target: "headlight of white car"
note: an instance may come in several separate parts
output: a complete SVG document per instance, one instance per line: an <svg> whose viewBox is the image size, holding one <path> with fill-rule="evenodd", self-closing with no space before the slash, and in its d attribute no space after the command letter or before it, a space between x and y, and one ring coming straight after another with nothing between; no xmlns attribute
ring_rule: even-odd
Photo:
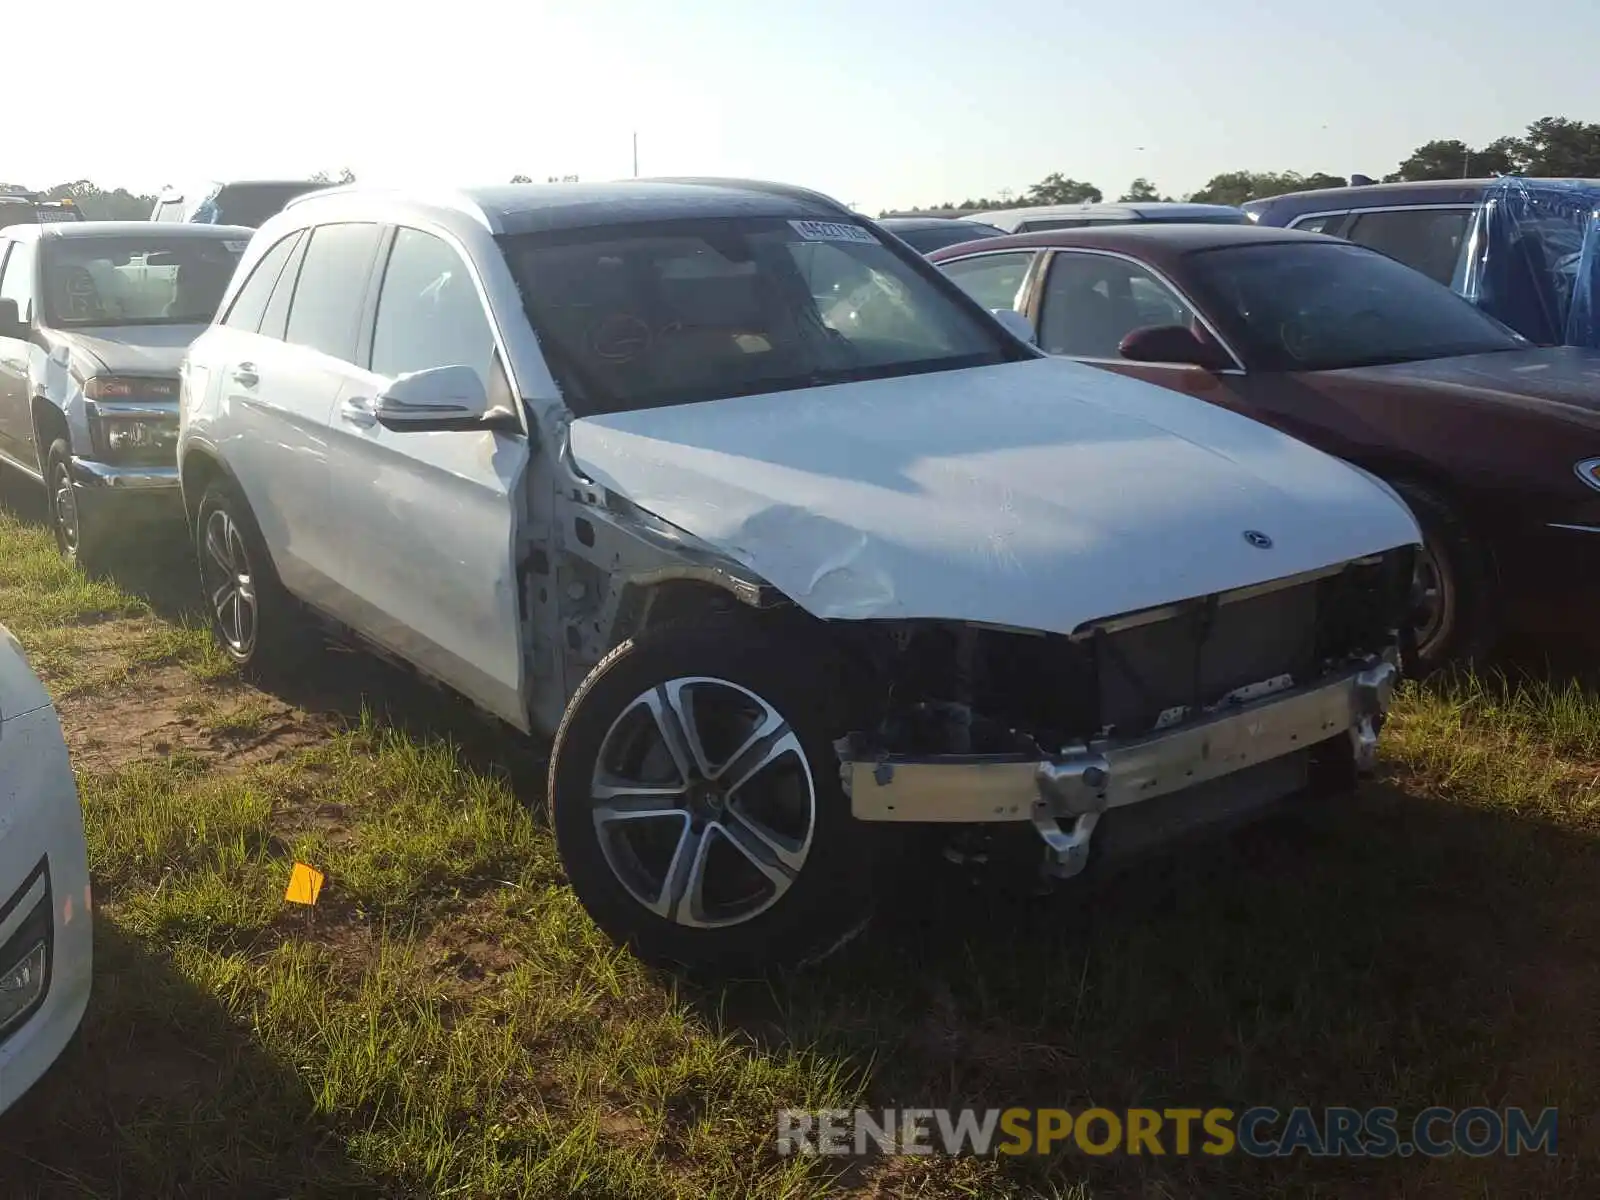
<svg viewBox="0 0 1600 1200"><path fill-rule="evenodd" d="M49 980L52 911L48 872L43 861L16 893L0 903L0 928L10 925L14 914L23 914L0 946L0 1041L10 1029L27 1017L44 997Z"/></svg>

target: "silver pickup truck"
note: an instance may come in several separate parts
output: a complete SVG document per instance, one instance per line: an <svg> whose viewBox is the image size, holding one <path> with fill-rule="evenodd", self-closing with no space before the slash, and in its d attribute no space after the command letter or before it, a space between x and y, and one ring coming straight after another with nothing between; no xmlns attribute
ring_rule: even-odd
<svg viewBox="0 0 1600 1200"><path fill-rule="evenodd" d="M51 520L62 555L91 569L120 548L132 522L182 518L176 463L178 368L189 343L208 325L252 230L226 226L74 221L12 225L0 230L0 460L48 487Z"/></svg>

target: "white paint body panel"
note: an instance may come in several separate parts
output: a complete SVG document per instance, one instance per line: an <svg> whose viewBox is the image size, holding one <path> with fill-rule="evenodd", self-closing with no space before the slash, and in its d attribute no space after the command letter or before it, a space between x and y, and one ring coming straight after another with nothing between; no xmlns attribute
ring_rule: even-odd
<svg viewBox="0 0 1600 1200"><path fill-rule="evenodd" d="M8 632L0 626L0 909L16 894L42 858L47 859L54 920L51 981L42 1006L0 1042L0 1113L17 1100L61 1054L83 1016L90 992L92 963L91 896L80 802L57 716ZM10 939L34 903L32 888L20 905L0 921L0 946Z"/></svg>
<svg viewBox="0 0 1600 1200"><path fill-rule="evenodd" d="M571 426L572 460L591 478L744 563L816 617L836 619L919 618L960 619L1065 633L1090 620L1277 579L1421 540L1408 510L1363 473L1286 435L1197 399L1055 358L587 418ZM1246 529L1267 533L1275 545L1262 551L1245 540Z"/></svg>
<svg viewBox="0 0 1600 1200"><path fill-rule="evenodd" d="M194 439L208 443L234 473L286 587L300 598L519 728L527 728L525 650L517 581L520 499L531 456L527 437L485 432L396 432L352 424L342 416L344 399L372 400L391 381L360 366L275 338L215 324L190 347L179 456ZM287 208L257 230L217 311L223 314L259 259L294 228L343 220L402 225L438 236L460 252L476 284L514 391L536 410L539 398L559 395L543 364L508 267L485 224L457 211L382 199L333 195ZM257 383L244 387L232 375L242 361L254 365Z"/></svg>
<svg viewBox="0 0 1600 1200"><path fill-rule="evenodd" d="M191 389L249 501L283 583L312 603L328 603L331 577L344 550L334 542L327 465L327 419L342 384L343 364L324 355L249 332L218 325L204 334L190 355L191 385L203 371L205 388Z"/></svg>
<svg viewBox="0 0 1600 1200"><path fill-rule="evenodd" d="M518 585L516 576L517 496L530 457L526 438L488 431L416 432L352 423L336 403L328 424L331 506L328 516L328 537L340 550L331 612L373 640L457 689L518 728L527 726ZM373 399L392 381L352 367L345 394Z"/></svg>

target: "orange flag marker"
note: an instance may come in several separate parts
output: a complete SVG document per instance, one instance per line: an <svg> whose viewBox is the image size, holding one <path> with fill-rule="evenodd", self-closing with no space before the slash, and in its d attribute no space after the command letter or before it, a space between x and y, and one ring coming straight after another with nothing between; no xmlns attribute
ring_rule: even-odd
<svg viewBox="0 0 1600 1200"><path fill-rule="evenodd" d="M296 862L293 866L285 898L286 902L312 906L316 904L324 883L325 878L323 873L304 863Z"/></svg>

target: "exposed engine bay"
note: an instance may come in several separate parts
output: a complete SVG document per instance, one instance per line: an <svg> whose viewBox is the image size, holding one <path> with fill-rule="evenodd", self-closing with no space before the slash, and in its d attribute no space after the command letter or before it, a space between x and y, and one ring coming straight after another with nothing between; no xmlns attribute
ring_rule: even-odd
<svg viewBox="0 0 1600 1200"><path fill-rule="evenodd" d="M1403 548L1317 573L1092 623L1066 637L938 623L860 628L857 633L885 685L877 721L837 742L846 789L857 819L990 827L1007 822L1030 822L1044 844L1043 876L1069 878L1088 865L1091 837L1104 816L1108 826L1095 843L1101 855L1152 843L1256 809L1300 790L1330 767L1351 780L1374 763L1379 732L1399 677L1398 631L1409 626L1413 550Z"/></svg>
<svg viewBox="0 0 1600 1200"><path fill-rule="evenodd" d="M1380 653L1394 644L1409 602L1412 550L1404 547L1303 579L1289 580L1095 623L1067 637L943 622L841 622L838 633L870 660L874 675L887 683L878 722L853 738L854 754L946 755L1047 754L1101 737L1128 739L1170 726L1217 706L1311 682L1342 666Z"/></svg>

